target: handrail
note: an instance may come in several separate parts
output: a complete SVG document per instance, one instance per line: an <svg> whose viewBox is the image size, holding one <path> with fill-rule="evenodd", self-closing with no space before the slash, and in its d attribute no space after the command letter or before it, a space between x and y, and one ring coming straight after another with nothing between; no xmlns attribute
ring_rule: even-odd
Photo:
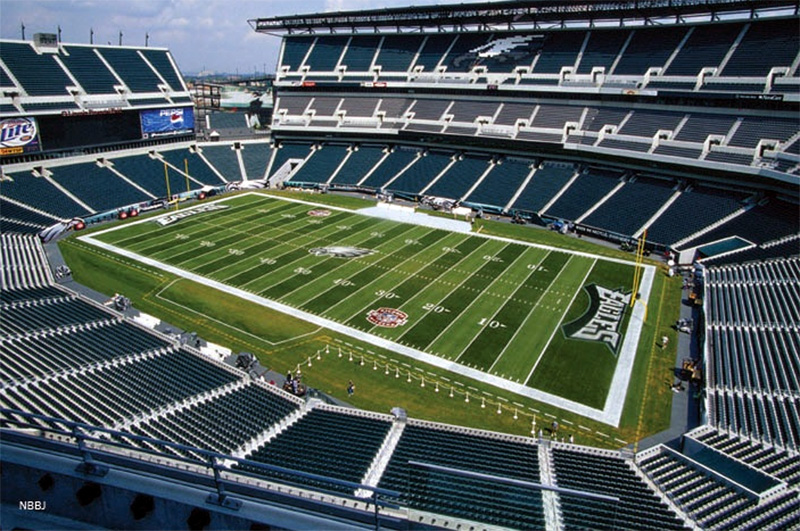
<svg viewBox="0 0 800 531"><path fill-rule="evenodd" d="M353 492L362 489L369 492L377 512L377 507L396 507L395 503L383 501L380 496L398 499L401 494L396 491L273 465L236 457L214 451L97 426L13 409L0 408L0 433L15 431L8 425L13 425L21 429L31 429L77 439L75 444L81 452L84 460L83 467L87 472L97 471L102 474L102 469L97 466L103 460L96 458L104 453L102 448L86 446L86 442L94 442L187 463L204 466L214 470L215 478L218 485L220 503L226 498L222 483L236 483L223 478L219 474L220 469L242 475L270 481L282 482L268 476L260 478L243 470L232 470L230 462L270 472L276 472L301 479L308 479L346 488ZM134 446L122 440L115 440L110 437L119 437L197 454L207 460L199 460L177 454L173 455L167 454L142 446ZM65 426L66 430L14 419L11 415L19 415L27 420L34 419ZM336 491L337 496L356 498L355 494L349 494ZM291 483L291 479L282 481ZM302 488L309 488L306 484Z"/></svg>

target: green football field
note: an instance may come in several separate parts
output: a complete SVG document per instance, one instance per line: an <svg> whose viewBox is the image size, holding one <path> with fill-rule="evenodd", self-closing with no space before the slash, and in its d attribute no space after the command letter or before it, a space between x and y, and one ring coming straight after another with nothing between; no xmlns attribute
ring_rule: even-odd
<svg viewBox="0 0 800 531"><path fill-rule="evenodd" d="M203 205L217 209L188 215L193 209L180 211L184 217L163 225L151 218L97 233L86 241L155 262L275 303L300 315L319 317L353 331L390 342L400 354L419 352L439 359L444 367L482 372L491 381L513 383L547 396L559 397L596 410L604 409L625 342L635 350L638 337L627 338L631 315L627 304L612 299L630 295L634 264L506 240L397 222L338 209L251 193ZM593 292L614 293L610 299L589 295Z"/></svg>

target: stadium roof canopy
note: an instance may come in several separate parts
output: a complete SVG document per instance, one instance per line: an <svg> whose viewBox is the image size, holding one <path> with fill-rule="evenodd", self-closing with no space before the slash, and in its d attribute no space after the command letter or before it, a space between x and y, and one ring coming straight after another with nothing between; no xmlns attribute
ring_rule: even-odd
<svg viewBox="0 0 800 531"><path fill-rule="evenodd" d="M641 20L646 24L661 20L681 21L685 18L706 15L713 19L727 13L740 13L754 16L757 12L767 10L782 10L797 14L800 7L800 0L637 0L619 1L597 0L503 0L505 1L446 5L419 6L291 15L253 19L248 21L255 31L275 34L373 30L421 30L431 29L452 31L535 28L581 22L591 24L609 20L623 25L630 20Z"/></svg>

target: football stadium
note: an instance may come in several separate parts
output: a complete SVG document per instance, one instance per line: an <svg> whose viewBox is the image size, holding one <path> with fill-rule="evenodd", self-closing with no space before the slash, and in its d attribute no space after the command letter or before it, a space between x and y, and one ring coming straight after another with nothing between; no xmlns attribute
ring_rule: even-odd
<svg viewBox="0 0 800 531"><path fill-rule="evenodd" d="M0 241L3 247L0 292L0 518L7 529L660 529L799 529L800 515L800 4L797 0L501 1L274 16L241 21L256 42L280 42L275 73L218 84L191 79L166 47L105 44L62 42L60 33L0 40Z"/></svg>

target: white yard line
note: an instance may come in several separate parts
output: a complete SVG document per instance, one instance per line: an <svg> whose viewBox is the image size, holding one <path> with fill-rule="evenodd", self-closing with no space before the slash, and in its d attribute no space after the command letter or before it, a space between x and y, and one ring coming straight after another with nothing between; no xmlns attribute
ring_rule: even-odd
<svg viewBox="0 0 800 531"><path fill-rule="evenodd" d="M362 287L351 293L332 306L329 307L323 312L327 314L334 308L341 304L349 298L368 286L371 286L387 275L393 273L407 262L413 259L414 257L425 249L420 249L409 257L398 263L393 267L386 270L386 271L370 281ZM344 322L348 321L363 311L363 307L355 313L349 316ZM413 239L421 239L437 229L433 229ZM403 232L396 237L406 236L407 232ZM369 267L377 267L375 263ZM376 300L380 299L379 296Z"/></svg>
<svg viewBox="0 0 800 531"><path fill-rule="evenodd" d="M344 259L335 257L331 257L326 260L322 261L319 265L327 264L330 261L338 261L339 265L326 272L323 277L319 277L315 280L324 278L332 274L349 263L353 262L360 263L359 258L351 259ZM307 286L307 284L304 284L279 297L278 300L283 300ZM365 235L368 237L363 240L360 240L352 244L348 243L347 245L351 245L358 247L373 236ZM374 231L376 226L373 225L349 235L350 236L354 236L364 231L370 230ZM365 264L365 267L369 267L370 264ZM341 244L347 243L342 240Z"/></svg>
<svg viewBox="0 0 800 531"><path fill-rule="evenodd" d="M465 282L472 276L470 275L465 275L463 279L454 287L447 294L440 298L436 305L440 305L452 295L456 290L460 289ZM468 257L473 255L477 250L483 247L482 245L464 257L465 259ZM398 342L412 329L409 329L400 336L397 340ZM497 250L496 254L500 252L508 246L507 245ZM438 337L430 342L428 346L434 342Z"/></svg>
<svg viewBox="0 0 800 531"><path fill-rule="evenodd" d="M351 337L379 348L383 348L444 370L487 383L499 388L615 427L619 425L641 331L645 309L641 304L634 306L604 409L598 409L477 370L347 326L342 324L256 295L132 252L97 240L97 236L139 223L148 223L155 219L174 214L169 212L157 217L143 219L78 237L79 240L105 250L144 264L234 295L251 302ZM517 244L628 265L634 262L526 242L520 242L506 238L473 233L472 236ZM649 299L656 268L647 264L644 269L640 292L643 300ZM358 213L352 210L266 194L250 192L252 195L265 196L279 200L299 203L343 212ZM233 199L229 196L212 202L222 202Z"/></svg>
<svg viewBox="0 0 800 531"><path fill-rule="evenodd" d="M410 306L417 298L425 295L425 291L418 291L417 293L402 304L402 305L397 308L402 311ZM462 256L454 266L461 263L484 245L482 242L474 251ZM452 268L448 268L448 269L439 274L435 279L431 280L431 284L438 282L442 282L441 278L449 272L453 270ZM453 244L453 248L455 248L466 240L470 236L465 234L465 238L457 244ZM376 324L368 330L370 333L378 328L380 328Z"/></svg>
<svg viewBox="0 0 800 531"><path fill-rule="evenodd" d="M270 257L277 260L299 248L315 245L320 242L331 236L331 234L327 234L311 240L301 245L296 243L287 241L277 243L280 245L285 245L290 246L288 250L276 256ZM267 274L271 276L277 276L282 273L285 269L290 268L297 262L308 257L307 254L296 259L269 270L266 274L249 281L241 286L242 287L262 279ZM261 288L259 292L265 291L289 278L282 278L278 277L275 281L268 285ZM377 226L372 226L362 230L364 231L369 230L374 231ZM238 273L226 278L226 281L241 273ZM351 236L359 233L363 231L357 231L356 233L351 234ZM254 266L259 268L261 264ZM359 260L350 260L354 262ZM250 268L247 271L254 269Z"/></svg>
<svg viewBox="0 0 800 531"><path fill-rule="evenodd" d="M490 288L508 271L527 253L523 251L500 273L496 279L488 284L473 300L470 304L461 311L457 317L453 319L449 325L429 344L426 348L434 344L444 333L448 329L455 324L461 316L466 315L470 308L474 304L479 300L480 296L486 293L491 293ZM463 354L488 325L482 327L474 336L467 347L461 351L455 359L456 363ZM514 290L500 305L500 306L493 315L491 319L496 315L509 299L513 297L517 290ZM505 247L497 252L495 256L505 249Z"/></svg>
<svg viewBox="0 0 800 531"><path fill-rule="evenodd" d="M287 227L291 226L291 228L270 228L269 236L262 232L253 234L252 231L258 228L257 224L251 228L227 227L221 228L220 233L230 233L230 235L242 235L242 239L233 244L228 244L233 246L240 247L242 243L247 243L247 246L239 250L244 250L267 241L272 241L279 245L287 243L279 240L281 236L292 233L297 229L308 225L308 219L300 218L287 223ZM195 260L200 257L221 250L215 246L199 254L177 263L180 265ZM204 226L214 225L207 221L198 221L197 223ZM256 224L260 221L248 222L241 226L245 227L251 224ZM317 233L307 233L302 236L312 236ZM321 239L317 237L314 241ZM306 221L305 225L301 222ZM254 240L254 243L248 243Z"/></svg>
<svg viewBox="0 0 800 531"><path fill-rule="evenodd" d="M486 372L491 372L520 332L522 330L529 319L546 295L559 275L560 271L551 281L547 288L532 307L524 319L517 328L512 336L506 344L503 349ZM537 265L537 269L543 263L552 251L548 251L548 252ZM562 271L573 257L570 257L562 267ZM535 270L532 274L536 274Z"/></svg>
<svg viewBox="0 0 800 531"><path fill-rule="evenodd" d="M339 286L334 284L329 287L321 291L302 301L297 303L297 306L300 307L312 301L318 297ZM407 239L409 231L405 231L396 235L376 246L376 251L380 248L389 244L395 240L400 238ZM391 253L387 254L382 254L373 262L361 264L365 267L366 268L372 267L385 258L391 255ZM364 270L362 269L351 274L342 280L348 280L362 272ZM354 258L347 261L347 263L362 263L362 260L358 258ZM356 293L365 286L363 286L347 296L348 297ZM376 280L390 271L387 271L375 279ZM367 285L371 284L374 281L370 281ZM378 253L382 253L382 251L378 251ZM328 310L333 307L332 305ZM338 304L343 301L339 301Z"/></svg>
<svg viewBox="0 0 800 531"><path fill-rule="evenodd" d="M559 330L564 319L578 294L580 293L585 282L597 262L595 259L575 291L569 303L565 307L564 311L557 325L553 330L550 337L544 347L539 354L535 363L528 375L523 382L528 382L534 372L556 334ZM559 276L566 268L566 263L559 273Z"/></svg>

